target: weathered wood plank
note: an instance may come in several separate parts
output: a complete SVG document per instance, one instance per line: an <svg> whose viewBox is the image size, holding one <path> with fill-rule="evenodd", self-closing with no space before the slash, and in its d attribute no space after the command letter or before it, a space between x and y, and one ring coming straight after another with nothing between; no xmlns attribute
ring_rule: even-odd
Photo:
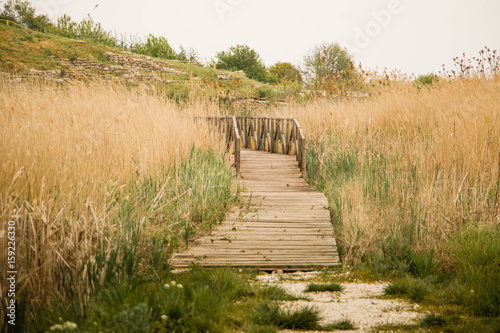
<svg viewBox="0 0 500 333"><path fill-rule="evenodd" d="M220 267L229 266L243 268L307 270L319 267L332 267L339 264L339 260L328 208L328 201L324 195L310 188L303 178L303 174L298 166L305 154L301 130L295 126L295 122L267 119L239 123L245 128L240 135L246 139L242 146L251 147L249 141L253 139L256 145L270 151L291 151L295 140L302 156L292 156L273 154L261 151L241 150L239 157L240 164L241 184L248 190L241 197L249 203L243 205L241 209L228 215L225 221L210 233L193 241L190 248L183 252L173 255L171 264L175 268L187 267L192 262L209 267Z"/></svg>

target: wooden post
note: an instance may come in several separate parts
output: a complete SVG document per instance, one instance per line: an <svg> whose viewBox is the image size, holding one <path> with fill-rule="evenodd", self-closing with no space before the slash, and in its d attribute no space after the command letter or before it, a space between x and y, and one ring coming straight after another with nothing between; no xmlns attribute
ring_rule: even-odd
<svg viewBox="0 0 500 333"><path fill-rule="evenodd" d="M240 163L241 143L241 139L236 118L236 117L233 116L233 126L235 145L235 152L234 150L235 164L236 171L238 178L240 175Z"/></svg>

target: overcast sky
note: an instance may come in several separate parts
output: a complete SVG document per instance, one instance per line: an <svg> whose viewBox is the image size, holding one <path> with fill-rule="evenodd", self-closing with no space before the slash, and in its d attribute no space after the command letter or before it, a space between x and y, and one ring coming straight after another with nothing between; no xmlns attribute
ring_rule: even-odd
<svg viewBox="0 0 500 333"><path fill-rule="evenodd" d="M450 65L452 58L465 52L472 58L485 46L500 50L500 0L306 0L144 0L140 1L120 0L31 0L38 9L53 18L66 14L79 21L89 14L107 30L142 36L149 34L166 37L171 45L178 50L180 43L186 48L194 47L204 61L213 58L217 51L225 50L235 44L246 44L258 51L267 66L279 61L287 61L301 66L303 56L316 45L323 42L337 42L346 47L357 61L370 68L383 68L398 69L408 73L422 74L440 70L443 64Z"/></svg>

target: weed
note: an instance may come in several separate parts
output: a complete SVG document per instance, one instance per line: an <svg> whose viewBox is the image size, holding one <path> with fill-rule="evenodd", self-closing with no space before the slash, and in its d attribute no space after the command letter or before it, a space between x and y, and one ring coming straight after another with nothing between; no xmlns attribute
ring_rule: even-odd
<svg viewBox="0 0 500 333"><path fill-rule="evenodd" d="M434 261L433 259L434 253L433 249L429 252L425 251L425 252L422 256L418 255L415 251L411 251L410 273L411 273L419 277L424 278L428 276L436 273L440 266L440 261Z"/></svg>

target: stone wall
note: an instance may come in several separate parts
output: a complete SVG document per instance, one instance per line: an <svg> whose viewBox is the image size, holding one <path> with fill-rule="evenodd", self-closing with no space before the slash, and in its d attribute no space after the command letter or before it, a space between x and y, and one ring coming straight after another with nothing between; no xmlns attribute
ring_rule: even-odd
<svg viewBox="0 0 500 333"><path fill-rule="evenodd" d="M142 55L138 55L128 52L123 52L134 57L128 57L120 54L109 52L104 53L108 56L111 62L120 64L124 66L143 70L152 72L152 71L168 73L177 74L187 74L177 70L160 65L152 61L153 58L146 56Z"/></svg>

